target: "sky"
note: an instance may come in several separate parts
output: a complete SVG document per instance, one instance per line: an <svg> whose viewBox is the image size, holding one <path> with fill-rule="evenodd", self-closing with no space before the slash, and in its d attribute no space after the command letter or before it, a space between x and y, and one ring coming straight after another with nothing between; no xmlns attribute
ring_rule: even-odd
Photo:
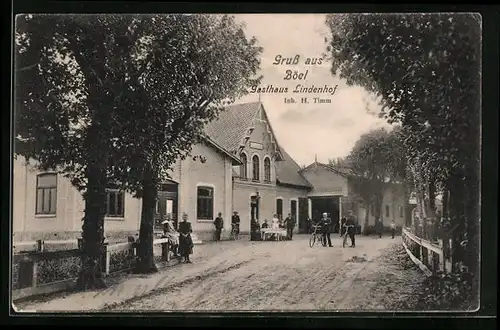
<svg viewBox="0 0 500 330"><path fill-rule="evenodd" d="M329 159L347 156L354 145L361 135L373 129L389 125L385 121L367 111L367 103L372 111L378 108L366 91L359 87L348 87L343 80L333 76L330 71L330 64L323 56L326 50L325 38L328 34L328 30L324 22L325 18L323 14L237 14L237 20L246 24L245 30L247 37L255 36L263 50L261 62L261 73L263 77L260 87L265 88L270 85L276 88L288 86L288 93L260 93L260 100L265 108L279 144L283 148L292 156L299 165L307 165L314 162L316 156L319 162L327 163ZM328 86L333 89L338 85L333 95L326 93L292 93L298 84L309 87L313 85L320 87ZM273 65L277 55L288 57L300 56L298 65ZM308 72L305 80L284 80L286 70ZM259 100L259 93L251 93L235 103L255 102ZM323 58L322 65L305 65L307 58ZM314 103L314 97L329 99L331 103ZM294 99L296 103L285 103L285 97ZM306 96L309 103L304 104L299 101Z"/></svg>

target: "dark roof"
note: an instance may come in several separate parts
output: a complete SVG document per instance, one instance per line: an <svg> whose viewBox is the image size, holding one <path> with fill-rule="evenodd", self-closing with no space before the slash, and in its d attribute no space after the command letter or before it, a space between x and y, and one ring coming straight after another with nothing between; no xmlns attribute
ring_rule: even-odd
<svg viewBox="0 0 500 330"><path fill-rule="evenodd" d="M276 174L278 183L289 185L304 187L312 188L312 185L304 178L300 172L300 167L287 152L282 149L282 153L285 161L275 162L276 170Z"/></svg>
<svg viewBox="0 0 500 330"><path fill-rule="evenodd" d="M318 162L314 162L309 165L303 169L299 170L301 172L308 169L313 167L314 166L319 166L336 173L342 176L346 177L353 174L351 170L352 169L350 169L346 167L338 167L331 165Z"/></svg>
<svg viewBox="0 0 500 330"><path fill-rule="evenodd" d="M204 139L207 143L218 151L232 160L232 164L235 165L242 165L241 160L232 153L228 152L225 148L221 147L219 144L209 137L210 136L205 135L204 138Z"/></svg>
<svg viewBox="0 0 500 330"><path fill-rule="evenodd" d="M219 115L217 119L209 123L205 126L205 133L220 146L232 153L236 152L251 123L261 106L261 102L252 102L254 103L249 103L233 105L226 107Z"/></svg>

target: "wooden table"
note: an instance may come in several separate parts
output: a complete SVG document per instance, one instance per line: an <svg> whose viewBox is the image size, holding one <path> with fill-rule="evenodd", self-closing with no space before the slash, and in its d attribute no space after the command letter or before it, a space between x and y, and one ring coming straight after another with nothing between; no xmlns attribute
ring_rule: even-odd
<svg viewBox="0 0 500 330"><path fill-rule="evenodd" d="M282 240L285 236L286 238L287 233L285 229L261 229L261 235L263 240L266 240L266 237L269 237L275 234L276 240Z"/></svg>

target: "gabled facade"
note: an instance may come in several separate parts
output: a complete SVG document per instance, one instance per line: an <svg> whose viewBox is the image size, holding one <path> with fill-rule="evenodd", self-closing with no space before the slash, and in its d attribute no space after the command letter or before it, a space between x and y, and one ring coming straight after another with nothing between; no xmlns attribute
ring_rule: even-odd
<svg viewBox="0 0 500 330"><path fill-rule="evenodd" d="M299 201L307 207L306 194L312 188L299 172L299 167L287 153L280 146L274 133L263 104L259 102L230 106L220 116L218 120L211 123L207 128L207 132L213 139L239 157L242 164L233 168L233 210L239 213L241 221L240 228L242 232L249 232L251 219L257 219L261 222L266 219L270 221L275 214L284 219L289 213L298 217L300 212ZM303 218L307 218L307 213L303 214Z"/></svg>

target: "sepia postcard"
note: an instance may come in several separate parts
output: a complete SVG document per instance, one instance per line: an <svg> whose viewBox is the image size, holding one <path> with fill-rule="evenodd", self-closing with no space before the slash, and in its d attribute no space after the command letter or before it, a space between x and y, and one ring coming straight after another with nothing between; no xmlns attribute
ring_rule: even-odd
<svg viewBox="0 0 500 330"><path fill-rule="evenodd" d="M13 123L10 298L17 313L106 312L421 312L478 311L480 283L481 79L482 18L477 13L206 14L25 14L15 16Z"/></svg>

